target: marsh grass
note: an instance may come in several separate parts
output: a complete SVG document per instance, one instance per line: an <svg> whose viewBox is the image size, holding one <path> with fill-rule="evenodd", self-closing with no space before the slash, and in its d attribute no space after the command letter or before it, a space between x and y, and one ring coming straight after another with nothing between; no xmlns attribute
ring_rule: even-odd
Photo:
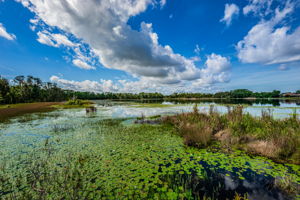
<svg viewBox="0 0 300 200"><path fill-rule="evenodd" d="M107 119L94 122L90 121L82 124L69 131L61 130L63 134L55 134L50 138L35 142L35 148L22 143L12 147L13 152L6 150L0 151L0 195L2 199L215 199L218 195L222 195L222 190L225 186L220 183L207 185L207 180L214 180L206 172L205 168L199 163L204 161L208 167L214 169L221 169L230 174L237 172L240 178L244 178L242 173L250 169L256 173L263 173L274 176L290 176L290 182L300 182L299 177L295 172L300 170L297 166L291 165L294 169L292 174L286 166L280 165L259 157L252 158L239 152L235 152L229 155L218 152L210 152L203 149L193 148L186 148L182 143L182 138L176 134L179 130L171 124L163 124L156 126L145 125L131 126L123 126L122 122L127 119ZM216 133L220 128L219 121L223 123L225 116L220 119L211 119L198 111L188 116L192 122L197 122L200 116L208 122L214 122L216 125L214 129ZM199 188L206 187L213 188L211 193L198 193ZM207 126L201 122L199 126ZM210 130L210 134L214 135L214 131ZM0 140L0 146L5 142ZM240 198L245 194L239 194Z"/></svg>
<svg viewBox="0 0 300 200"><path fill-rule="evenodd" d="M84 108L89 107L93 104L95 104L91 101L87 100L76 99L72 99L62 104L54 105L51 107L56 108L61 108L65 109L72 108Z"/></svg>
<svg viewBox="0 0 300 200"><path fill-rule="evenodd" d="M167 161L161 160L161 157L167 157L173 153L172 147L180 146L180 138L166 136L160 136L161 133L171 131L171 128L161 127L152 127L143 125L138 127L125 128L119 124L124 120L102 120L93 124L86 124L85 127L78 127L74 131L81 135L76 134L76 140L81 142L67 144L64 140L60 141L54 138L45 140L44 144L29 154L23 154L15 160L1 160L0 185L0 197L6 199L103 199L123 198L136 199L151 197L166 197L171 195L170 189L161 192L160 187L153 185L159 185L161 175L158 171L159 165ZM83 135L79 130L83 128L86 130ZM186 196L184 190L182 196ZM158 135L161 140L157 140ZM61 145L66 145L63 149ZM163 147L168 147L164 150L163 151Z"/></svg>
<svg viewBox="0 0 300 200"><path fill-rule="evenodd" d="M62 133L67 131L71 131L75 129L75 126L74 125L64 124L55 124L51 126L51 132L58 133Z"/></svg>
<svg viewBox="0 0 300 200"><path fill-rule="evenodd" d="M254 117L248 113L244 113L243 106L227 107L227 114L220 114L214 110L212 105L207 113L198 111L197 105L195 105L193 111L189 113L183 113L172 116L168 116L163 118L164 123L173 125L176 129L179 135L183 137L185 145L203 148L209 146L212 140L216 139L221 141L225 147L233 148L237 147L247 151L249 153L262 155L274 159L300 164L300 158L299 154L300 148L300 122L295 112L290 118L282 119L274 119L272 113L272 109L263 110L261 117Z"/></svg>

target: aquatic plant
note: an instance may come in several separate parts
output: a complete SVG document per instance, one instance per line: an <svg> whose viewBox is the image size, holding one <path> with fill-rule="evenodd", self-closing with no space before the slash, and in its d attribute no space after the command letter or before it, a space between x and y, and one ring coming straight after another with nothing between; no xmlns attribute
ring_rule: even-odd
<svg viewBox="0 0 300 200"><path fill-rule="evenodd" d="M281 178L288 179L291 184L298 186L300 182L300 166L291 164L285 165L275 163L271 160L257 156L250 156L241 151L233 150L224 153L220 145L212 140L207 149L202 149L185 146L177 127L172 124L176 118L169 117L170 123L153 126L149 125L123 125L124 119L110 119L88 118L85 114L83 109L74 109L70 110L59 110L49 114L40 121L37 119L16 124L23 131L9 130L0 136L0 196L4 199L218 199L221 195L229 199L234 199L237 193L239 197L253 197L252 191L261 191L262 194L276 199L276 195L283 195L288 199L292 199L296 194L290 196L282 192L281 185L275 185L275 181ZM207 124L213 124L212 136L227 127L227 118L211 109L210 115L199 112L195 115L190 114L178 115L192 124L203 127ZM231 180L240 187L228 190L227 180ZM52 131L55 125L62 126L62 130ZM64 119L57 117L57 113L65 114ZM246 180L249 187L244 186ZM294 124L294 120L288 123ZM199 122L199 118L204 120ZM37 134L30 133L32 131ZM12 134L16 134L14 138Z"/></svg>
<svg viewBox="0 0 300 200"><path fill-rule="evenodd" d="M68 100L65 104L66 105L76 105L81 106L87 103L88 102L83 100L77 99L70 99L72 100Z"/></svg>
<svg viewBox="0 0 300 200"><path fill-rule="evenodd" d="M176 128L178 132L184 139L184 143L189 146L200 147L205 147L211 144L211 139L215 138L221 141L224 146L234 148L238 147L245 150L250 153L263 155L278 160L286 160L284 161L299 163L300 157L300 121L295 114L288 118L282 119L274 119L271 110L263 110L261 117L255 117L247 113L243 113L243 106L227 107L227 113L223 114L214 111L214 108L211 106L208 113L200 113L196 104L191 113L183 113L172 116L163 117L163 121L167 124L171 124Z"/></svg>

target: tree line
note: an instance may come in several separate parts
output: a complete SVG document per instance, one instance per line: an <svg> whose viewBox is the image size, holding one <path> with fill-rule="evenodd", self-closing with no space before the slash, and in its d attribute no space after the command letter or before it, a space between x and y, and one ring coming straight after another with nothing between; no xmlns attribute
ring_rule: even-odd
<svg viewBox="0 0 300 200"><path fill-rule="evenodd" d="M68 98L64 90L60 88L55 84L50 82L42 82L40 78L38 78L31 76L17 76L11 81L10 81L0 76L0 103L4 104L21 103L35 102L58 101L62 101Z"/></svg>
<svg viewBox="0 0 300 200"><path fill-rule="evenodd" d="M35 102L41 102L62 101L76 98L79 99L125 99L152 99L175 98L220 98L224 99L237 98L277 98L282 97L283 94L279 91L275 90L271 92L253 92L249 90L245 89L239 89L226 92L208 93L174 93L170 95L164 95L160 93L112 93L108 92L104 93L84 92L79 91L67 90L61 88L57 86L57 84L49 82L42 82L40 78L38 78L31 76L17 76L12 80L10 81L0 76L0 103L3 104L22 103ZM300 94L300 89L296 93Z"/></svg>

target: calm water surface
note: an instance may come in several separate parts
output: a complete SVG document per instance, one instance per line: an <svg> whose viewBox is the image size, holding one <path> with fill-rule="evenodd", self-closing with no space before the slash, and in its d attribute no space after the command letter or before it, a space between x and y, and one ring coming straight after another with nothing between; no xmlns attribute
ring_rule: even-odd
<svg viewBox="0 0 300 200"><path fill-rule="evenodd" d="M215 110L221 113L227 112L227 106L240 104L245 107L244 111L256 116L261 115L262 110L270 110L273 114L275 118L283 118L288 117L295 113L300 116L300 101L270 101L266 100L262 101L254 101L246 100L240 101L210 100L208 101L126 101L95 101L98 112L91 114L86 114L86 110L81 108L75 109L61 109L46 113L38 113L21 116L14 118L7 122L0 124L0 165L4 160L13 159L17 159L18 155L22 153L29 153L36 147L43 144L46 139L52 137L69 138L66 141L78 140L79 136L75 134L73 130L77 130L85 126L85 124L96 122L102 119L123 118L134 118L142 116L169 115L178 113L191 111L196 102L201 112L207 112L213 104ZM198 182L196 178L187 177L191 182L193 188L196 184L198 186L193 189L199 194L210 190L214 185L219 185L222 194L226 197L233 197L235 192L247 193L249 199L288 199L290 198L279 190L271 186L276 177L265 175L260 175L254 170L249 169L243 172L246 179L242 180L238 178L232 173L230 173L221 167L211 171L211 168L217 167L204 161L199 161L199 165L204 167L211 178L204 183ZM222 195L217 197L222 200ZM299 179L299 173L295 176ZM87 132L92 130L86 129ZM195 159L191 156L191 160Z"/></svg>

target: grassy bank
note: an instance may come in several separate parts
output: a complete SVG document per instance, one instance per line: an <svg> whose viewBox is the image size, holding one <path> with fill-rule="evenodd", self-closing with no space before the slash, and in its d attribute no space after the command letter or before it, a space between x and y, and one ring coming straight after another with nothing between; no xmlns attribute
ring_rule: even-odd
<svg viewBox="0 0 300 200"><path fill-rule="evenodd" d="M61 102L39 102L35 103L29 103L15 104L1 105L0 108L0 121L3 121L9 119L9 118L25 114L29 113L40 112L46 112L50 111L54 109L53 107L56 106L58 106L62 104Z"/></svg>
<svg viewBox="0 0 300 200"><path fill-rule="evenodd" d="M180 114L163 118L164 123L172 124L176 129L179 135L184 138L184 143L188 146L192 146L200 148L208 147L216 141L220 141L224 150L227 151L231 151L234 149L241 149L250 154L261 155L277 161L300 164L300 121L295 114L286 119L274 119L270 110L262 111L262 117L254 117L247 113L243 113L243 106L229 107L227 114L220 114L214 111L214 107L210 107L209 113L201 113L195 105L193 112Z"/></svg>
<svg viewBox="0 0 300 200"><path fill-rule="evenodd" d="M41 112L48 112L57 109L80 108L84 108L89 107L94 103L91 101L85 100L81 100L75 99L77 100L70 100L66 102L40 102L30 103L12 104L0 105L0 121L4 121L9 119L9 118L18 116L30 113Z"/></svg>
<svg viewBox="0 0 300 200"><path fill-rule="evenodd" d="M55 108L61 108L65 109L72 108L84 108L89 107L93 104L95 104L91 101L87 100L74 99L76 100L68 100L67 102L57 105L52 106Z"/></svg>

